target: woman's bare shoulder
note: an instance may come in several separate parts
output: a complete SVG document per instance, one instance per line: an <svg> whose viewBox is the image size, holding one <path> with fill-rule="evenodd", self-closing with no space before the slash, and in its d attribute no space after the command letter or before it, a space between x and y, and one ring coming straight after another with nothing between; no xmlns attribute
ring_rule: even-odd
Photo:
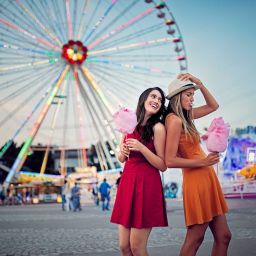
<svg viewBox="0 0 256 256"><path fill-rule="evenodd" d="M153 128L154 132L160 132L165 131L165 126L160 122L159 122L155 124Z"/></svg>
<svg viewBox="0 0 256 256"><path fill-rule="evenodd" d="M168 114L165 121L166 125L168 125L170 123L178 125L182 125L182 119L173 113L169 113L171 114Z"/></svg>

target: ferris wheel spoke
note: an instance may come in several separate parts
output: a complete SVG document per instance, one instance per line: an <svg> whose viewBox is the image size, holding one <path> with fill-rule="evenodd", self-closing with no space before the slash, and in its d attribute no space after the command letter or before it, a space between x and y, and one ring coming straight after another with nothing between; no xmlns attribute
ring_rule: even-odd
<svg viewBox="0 0 256 256"><path fill-rule="evenodd" d="M120 70L120 72L134 73L141 74L145 74L148 76L152 76L152 77L156 76L161 77L159 76L166 77L171 77L176 74L175 73L164 71L161 70L157 68L152 67L152 68L145 67L141 66L128 64L124 64L113 62L109 62L103 61L105 62L97 62L97 64L96 64L93 62L90 66L94 68L98 66L104 68L104 66L109 65L114 70Z"/></svg>
<svg viewBox="0 0 256 256"><path fill-rule="evenodd" d="M92 109L94 109L94 106L91 101L90 98L81 85L81 95L84 100L84 101L88 108L91 119L92 119L101 142L105 156L106 156L111 168L112 169L116 168L115 167L112 159L104 141L101 131L105 133L105 136L107 136L109 142L113 140L112 139L111 137L110 139L107 133L107 129L104 129L103 126L105 125L102 122L103 119L99 117L98 113ZM102 127L103 129L101 129L100 131L99 127ZM113 149L116 151L114 148Z"/></svg>
<svg viewBox="0 0 256 256"><path fill-rule="evenodd" d="M127 42L133 39L138 39L141 37L145 37L143 36L148 35L155 31L159 30L162 26L162 22L156 25L151 26L144 29L137 30L135 33L135 31L131 31L128 35L123 36L117 39L108 41L100 45L101 47L101 49L109 48L118 45L120 45L120 43Z"/></svg>
<svg viewBox="0 0 256 256"><path fill-rule="evenodd" d="M13 23L15 25L19 24L19 26L22 26L28 28L33 29L36 34L37 32L37 35L42 35L42 33L39 28L31 20L27 18L26 13L25 13L20 10L19 1L10 1L11 8L7 8L0 4L1 12L2 17L5 17L6 21Z"/></svg>
<svg viewBox="0 0 256 256"><path fill-rule="evenodd" d="M35 66L47 65L51 65L52 62L58 62L59 60L60 59L56 59L52 60L45 60L34 62L33 62L22 64L12 66L8 66L0 67L0 74L1 76L1 72L12 71L12 70L21 69L26 68L30 69L34 67Z"/></svg>
<svg viewBox="0 0 256 256"><path fill-rule="evenodd" d="M61 41L61 37L64 36L63 40L65 38L64 33L65 32L61 30L60 25L60 24L64 24L63 23L61 19L61 15L58 15L60 9L55 6L59 1L52 1L52 5L51 6L49 1L40 1L42 0L34 2L34 4L31 4L30 1L27 1L28 5L30 5L30 8L34 10L34 13L38 13L40 16L44 24L54 33L57 38ZM48 13L44 12L44 10L48 10ZM56 22L59 21L59 23Z"/></svg>
<svg viewBox="0 0 256 256"><path fill-rule="evenodd" d="M81 102L80 98L79 89L79 81L77 71L74 67L73 72L73 73L75 80L74 79L75 90L76 102L78 117L79 117L78 121L79 119L80 140L82 148L82 157L84 166L87 166L86 146L85 141L85 136L83 126L83 119Z"/></svg>
<svg viewBox="0 0 256 256"><path fill-rule="evenodd" d="M78 32L76 36L74 37L77 38L79 41L81 38L81 36L83 27L82 25L85 17L86 9L88 5L88 0L85 0L84 3L82 11L82 14L80 18L80 24L79 22Z"/></svg>
<svg viewBox="0 0 256 256"><path fill-rule="evenodd" d="M175 39L169 38L161 38L157 39L151 40L146 41L136 42L129 44L117 46L109 48L91 51L88 51L88 55L89 57L98 55L103 53L108 54L106 53L111 53L120 51L124 51L127 52L131 50L138 50L142 48L150 47L158 45L162 45L166 44L175 43L176 40L179 40L179 38Z"/></svg>
<svg viewBox="0 0 256 256"><path fill-rule="evenodd" d="M103 15L104 16L101 16L94 26L90 31L88 34L86 34L82 40L85 44L87 42L96 30L101 24L110 12L111 10L117 2L117 0L113 0L109 6L108 6Z"/></svg>
<svg viewBox="0 0 256 256"><path fill-rule="evenodd" d="M136 63L139 62L169 62L176 61L176 56L174 55L159 55L155 54L143 55L133 55L129 54L129 55L116 54L114 55L101 55L99 56L107 60L112 60L120 62L120 63L127 62L127 61ZM96 59L95 58L91 58L92 61ZM90 58L89 59L90 61Z"/></svg>
<svg viewBox="0 0 256 256"><path fill-rule="evenodd" d="M38 18L29 11L20 1L16 1L17 4L28 14L35 23L39 25L39 27L43 29L44 33L45 31L47 35L53 40L61 47L62 45L58 38L53 35L38 19Z"/></svg>
<svg viewBox="0 0 256 256"><path fill-rule="evenodd" d="M40 92L45 86L44 84L37 88L29 95L18 105L10 112L7 115L7 116L0 120L0 127L1 127L9 120L15 115L16 115L16 113L20 111L28 105L33 98L33 97L36 93L40 93Z"/></svg>
<svg viewBox="0 0 256 256"><path fill-rule="evenodd" d="M94 16L96 16L97 12L98 9L99 11L99 7L101 3L101 0L98 0L96 5L95 6L88 19L86 23L88 23L85 26L83 34L86 34L86 32L89 28L90 27ZM80 36L78 32L78 37L80 40L81 36L81 34ZM87 6L84 6L84 10L86 7Z"/></svg>
<svg viewBox="0 0 256 256"><path fill-rule="evenodd" d="M131 82L129 83L126 78L124 80L124 76L121 75L121 73L119 77L117 74L113 77L113 74L112 76L111 71L107 71L107 70L103 68L97 67L92 70L93 73L97 72L97 74L99 77L103 77L100 75L103 74L104 76L103 80L108 78L112 80L110 81L114 80L113 82L115 83L115 79L116 81L120 81L119 86L115 89L120 89L120 85L125 84L129 85L130 86L126 87L127 93L128 95L126 96L133 94L131 93L135 91L134 90L138 88L137 84L135 84ZM110 85L109 88L111 87ZM124 93L125 95L125 92Z"/></svg>
<svg viewBox="0 0 256 256"><path fill-rule="evenodd" d="M4 24L4 25L21 33L24 35L29 37L39 42L40 43L45 45L51 48L52 49L59 51L60 51L60 48L59 48L52 44L48 42L41 38L37 37L29 32L19 27L8 22L3 19L0 18L0 23Z"/></svg>
<svg viewBox="0 0 256 256"><path fill-rule="evenodd" d="M130 88L135 90L139 87L137 87L138 81L140 81L140 84L143 85L145 84L146 85L149 83L145 81L149 79L149 75L145 77L145 75L144 74L133 72L129 72L127 75L127 71L121 69L119 70L118 68L118 72L115 72L115 76L112 75L111 72L113 73L115 70L114 68L107 70L102 66L99 65L95 66L89 67L92 72L95 70L99 70L97 71L108 75L111 77L119 77L120 79L121 80L129 82L131 84ZM152 79L152 77L150 77L151 81ZM159 78L159 76L156 77ZM144 78L144 81L143 79Z"/></svg>
<svg viewBox="0 0 256 256"><path fill-rule="evenodd" d="M39 100L33 107L30 113L29 112L25 119L20 125L18 128L7 142L4 146L0 153L0 157L2 157L11 145L12 141L13 142L23 129L28 123L32 117L33 115L38 109L43 102L46 97L49 93L51 89L52 89L54 85L57 81L61 73L56 77L55 76L55 80L51 81L52 84L50 85L46 91Z"/></svg>
<svg viewBox="0 0 256 256"><path fill-rule="evenodd" d="M111 77L107 76L107 77L102 74L103 73L98 73L99 78L103 78L101 79L103 80L110 83L111 85L110 87L106 87L103 85L102 84L102 88L104 88L106 92L107 93L111 95L111 99L115 101L116 102L116 106L121 106L130 102L134 99L133 94L134 93L129 93L129 91L132 91L126 88L120 88L120 83L118 83L115 79L111 79ZM115 96L117 90L122 92L119 96ZM94 72L94 74L97 74L97 72ZM113 101L112 102L113 104Z"/></svg>
<svg viewBox="0 0 256 256"><path fill-rule="evenodd" d="M153 7L148 9L142 13L136 16L127 22L126 22L119 26L115 29L110 32L110 33L96 40L87 46L89 50L95 47L95 46L108 39L120 32L127 28L129 26L133 24L139 20L143 18L147 15L151 13L155 8Z"/></svg>
<svg viewBox="0 0 256 256"><path fill-rule="evenodd" d="M21 85L25 82L27 82L32 80L42 75L43 76L49 73L49 71L47 67L46 67L39 70L38 73L31 75L30 72L24 73L25 72L16 74L15 79L16 80L14 80L7 75L8 76L4 76L4 78L5 82L2 82L0 86L0 90L10 89L11 87L15 86L17 87ZM17 89L18 88L14 89L17 90Z"/></svg>
<svg viewBox="0 0 256 256"><path fill-rule="evenodd" d="M107 99L106 98L100 87L96 82L94 78L91 74L89 70L86 67L82 66L81 69L84 76L84 77L88 83L95 91L101 100L102 102L109 111L111 113L115 112L114 111L111 106L111 105Z"/></svg>
<svg viewBox="0 0 256 256"><path fill-rule="evenodd" d="M68 29L68 37L70 41L73 37L72 29L72 25L70 13L69 2L69 0L65 0L66 12L66 17Z"/></svg>
<svg viewBox="0 0 256 256"><path fill-rule="evenodd" d="M32 87L36 87L34 86L37 85L41 83L43 83L44 79L50 80L49 79L51 73L47 72L46 74L42 74L41 76L37 76L34 80L30 81L23 86L17 90L16 90L10 94L6 96L0 100L0 106L6 104L11 100L12 100L16 97L21 96L23 94ZM45 75L48 74L48 76Z"/></svg>
<svg viewBox="0 0 256 256"><path fill-rule="evenodd" d="M111 23L108 23L97 33L91 38L90 42L95 40L99 37L104 33L119 20L126 15L126 13L130 11L140 0L135 0L132 2L126 7L122 10L120 10L118 11L118 15L113 18L110 22ZM118 9L118 6L116 6L116 9Z"/></svg>
<svg viewBox="0 0 256 256"><path fill-rule="evenodd" d="M39 129L44 118L49 109L50 105L58 91L61 84L70 66L66 66L61 75L61 76L55 86L42 112L33 128L29 137L23 146L9 173L5 181L5 185L7 188L11 181L11 180L16 172L19 171L27 156L27 151Z"/></svg>
<svg viewBox="0 0 256 256"><path fill-rule="evenodd" d="M101 114L104 118L104 120L108 123L108 127L109 125L111 132L112 130L112 134L117 140L116 135L114 129L112 125L109 121L110 117L111 117L112 120L112 113L110 111L106 111L106 110L102 105L99 97L97 97L97 93L95 92L94 87L89 86L89 90L92 95L92 96L94 100L97 104ZM85 89L82 84L79 78L80 91L81 90L83 90L84 91Z"/></svg>
<svg viewBox="0 0 256 256"><path fill-rule="evenodd" d="M17 52L15 56L10 53L3 52L2 56L7 59L6 61L2 60L0 60L0 66L7 67L14 64L16 65L20 65L24 64L25 61L26 65L28 63L33 63L36 61L34 60L41 61L49 61L47 62L53 61L57 61L54 59L50 59L46 56L42 56L39 58L37 58L33 55L25 55L24 52ZM0 53L1 55L1 50L0 49Z"/></svg>
<svg viewBox="0 0 256 256"><path fill-rule="evenodd" d="M67 174L66 172L65 155L65 151L67 148L67 134L68 126L69 116L70 118L69 114L70 98L71 88L69 85L67 88L67 95L66 102L64 110L63 127L62 131L61 148L61 157L60 166L61 170L60 171L61 175L65 175ZM67 79L66 80L65 78L64 83L67 84Z"/></svg>
<svg viewBox="0 0 256 256"><path fill-rule="evenodd" d="M65 11L61 12L61 5L65 6L65 0L61 1L53 1L52 4L54 8L53 7L52 17L56 24L56 28L59 32L61 36L62 40L62 44L63 43L67 41L68 41L68 37L67 32L65 18ZM48 8L49 3L44 1L43 2L45 6L46 4Z"/></svg>
<svg viewBox="0 0 256 256"><path fill-rule="evenodd" d="M45 59L49 60L50 55L47 56L46 54L37 56L35 55L31 52L29 54L27 53L28 51L20 49L14 54L16 55L15 57L13 53L16 51L13 49L8 52L5 51L7 50L2 50L0 44L0 53L3 57L7 59L7 61L1 60L0 59L0 64L6 64L10 62L10 64L13 64L15 61L15 65L16 64L24 63L24 59L29 60L27 61L36 60L45 60Z"/></svg>
<svg viewBox="0 0 256 256"><path fill-rule="evenodd" d="M75 135L78 147L76 148L80 148L81 146L80 129L81 128L79 123L78 110L76 103L76 98L75 91L72 96L74 97L72 97L73 115L73 121L76 128L75 131ZM82 157L81 150L78 150L78 166L82 166ZM73 86L73 90L74 92L74 88Z"/></svg>
<svg viewBox="0 0 256 256"><path fill-rule="evenodd" d="M134 91L138 91L139 88L142 91L149 87L150 85L151 87L158 86L162 87L161 86L157 80L155 81L151 79L147 81L143 81L140 77L134 75L132 80L131 77L120 74L120 76L116 75L113 78L113 75L102 69L100 69L100 71L93 69L95 70L91 71L103 80L98 81L106 81L109 86L105 87L103 82L102 87L107 91L113 89L112 91L114 92L122 90L122 93L118 96L120 97L125 101L123 102L128 102L130 105L130 102L134 102L134 96L136 97L137 94L134 94ZM138 85L138 81L140 81L139 83Z"/></svg>
<svg viewBox="0 0 256 256"><path fill-rule="evenodd" d="M100 125L99 127L102 127L104 132L105 132L105 136L107 136L109 144L111 148L114 152L117 157L117 153L115 147L113 143L113 139L117 140L115 132L113 127L109 120L110 116L108 115L111 115L111 119L112 119L112 115L109 111L105 113L105 108L103 108L101 100L102 98L103 97L99 98L97 93L94 88L95 86L90 86L91 81L87 79L86 78L86 82L89 84L89 88L91 93L94 100L94 105L91 100L91 97L88 96L88 94L82 85L82 83L79 83L81 92L81 94L85 100L87 98L85 102L90 105L92 105L92 107L96 105L100 111L99 112L102 116L104 118L99 117L99 116L98 112L94 110L94 115L97 118ZM104 150L106 156L111 159L111 158L108 151L107 152ZM104 129L107 123L109 130L107 133L107 129ZM103 123L103 120L105 120L106 124ZM104 142L104 141L102 143L106 144ZM109 132L112 131L112 133ZM113 168L112 165L111 168ZM88 73L87 76L88 78Z"/></svg>
<svg viewBox="0 0 256 256"><path fill-rule="evenodd" d="M41 1L37 1L37 4L30 5L32 10L33 6L36 10L33 12L40 14L41 18L43 19L43 23L46 24L49 29L51 29L54 34L61 42L65 42L67 40L65 32L62 28L61 30L61 24L64 24L60 13L60 9L57 5L59 1L52 1L52 5L50 7L50 2L48 1L43 1L39 0ZM42 10L49 10L48 15ZM28 3L29 5L29 0Z"/></svg>
<svg viewBox="0 0 256 256"><path fill-rule="evenodd" d="M5 30L0 33L0 37L1 43L6 44L14 44L20 47L24 46L24 41L26 44L27 48L30 48L35 47L39 50L46 51L50 52L48 48L44 45L43 44L39 44L38 42L33 40L30 38L24 38L27 36L23 35L18 35L18 34L14 32L12 35L10 31ZM3 24L0 24L0 28L1 30L1 25Z"/></svg>
<svg viewBox="0 0 256 256"><path fill-rule="evenodd" d="M55 130L56 124L58 117L60 111L61 101L59 101L56 108L55 108L51 122L51 126L49 130L48 144L47 142L46 147L46 148L42 165L41 164L40 174L44 174L46 167L49 153L50 149L51 145L52 147L53 138ZM64 84L60 93L60 97L61 95L63 97L65 94L66 84Z"/></svg>
<svg viewBox="0 0 256 256"><path fill-rule="evenodd" d="M73 30L73 38L75 38L76 32L77 18L77 7L78 9L77 5L77 1L79 0L74 0L73 16L72 24Z"/></svg>
<svg viewBox="0 0 256 256"><path fill-rule="evenodd" d="M48 65L42 66L33 66L30 68L26 68L22 69L22 68L15 70L15 74L13 71L14 70L6 70L6 71L2 73L0 71L0 76L2 77L6 77L6 76L11 74L12 75L16 75L14 76L21 74L25 72L30 72L32 71L36 73L37 71L42 70L42 68L48 69L53 67L50 62ZM56 65L56 68L63 68L63 66L61 65Z"/></svg>
<svg viewBox="0 0 256 256"><path fill-rule="evenodd" d="M59 54L52 52L46 51L36 50L32 48L28 48L22 47L16 45L8 44L1 44L0 42L0 52L1 54L5 54L9 57L7 58L14 57L15 59L16 55L21 55L22 58L26 57L31 58L37 59L46 58L50 59L54 57L57 58L59 57Z"/></svg>

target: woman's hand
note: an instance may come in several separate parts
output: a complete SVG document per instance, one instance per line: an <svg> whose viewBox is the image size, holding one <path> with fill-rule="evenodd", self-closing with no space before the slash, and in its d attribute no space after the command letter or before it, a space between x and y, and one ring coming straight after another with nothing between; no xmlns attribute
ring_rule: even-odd
<svg viewBox="0 0 256 256"><path fill-rule="evenodd" d="M126 140L126 144L127 144L129 150L134 151L141 151L144 145L136 139L135 139L130 138Z"/></svg>
<svg viewBox="0 0 256 256"><path fill-rule="evenodd" d="M219 153L217 152L212 152L214 153L209 153L205 159L203 160L205 165L206 166L210 166L215 164L219 162Z"/></svg>
<svg viewBox="0 0 256 256"><path fill-rule="evenodd" d="M129 156L130 151L126 143L122 143L121 146L120 153L126 157L130 157Z"/></svg>
<svg viewBox="0 0 256 256"><path fill-rule="evenodd" d="M186 74L179 74L177 77L178 79L183 80L189 80L194 83L200 88L202 85L203 87L203 82L202 84L201 80L194 76L188 73L184 73Z"/></svg>

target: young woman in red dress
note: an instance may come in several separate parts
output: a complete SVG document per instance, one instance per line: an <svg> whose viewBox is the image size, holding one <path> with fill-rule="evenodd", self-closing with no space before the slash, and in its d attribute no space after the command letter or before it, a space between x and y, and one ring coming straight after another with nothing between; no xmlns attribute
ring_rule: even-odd
<svg viewBox="0 0 256 256"><path fill-rule="evenodd" d="M164 110L165 96L162 90L157 87L146 89L140 96L136 112L138 124L133 133L127 135L123 138L120 146L119 161L125 164L121 180L118 188L115 202L110 222L118 224L120 252L122 256L131 255L148 255L147 250L147 243L152 227L168 226L166 211L161 180L159 171L166 171L166 166L164 160L165 141L166 135L165 127L161 122Z"/></svg>
<svg viewBox="0 0 256 256"><path fill-rule="evenodd" d="M229 243L231 238L231 234L226 219L225 214L228 210L219 182L212 165L218 163L219 159L218 153L211 153L206 155L200 147L200 139L199 134L194 124L193 120L209 114L218 108L218 104L214 98L200 80L190 74L182 74L169 85L169 92L167 96L169 103L167 110L168 114L165 121L167 133L165 156L165 160L168 167L182 168L183 172L183 198L185 221L187 228L187 232L185 240L180 252L180 256L194 256L202 242L207 228L210 227L212 233L214 238L214 242L211 255L214 256L226 256ZM207 104L193 109L194 93L196 89L200 90Z"/></svg>

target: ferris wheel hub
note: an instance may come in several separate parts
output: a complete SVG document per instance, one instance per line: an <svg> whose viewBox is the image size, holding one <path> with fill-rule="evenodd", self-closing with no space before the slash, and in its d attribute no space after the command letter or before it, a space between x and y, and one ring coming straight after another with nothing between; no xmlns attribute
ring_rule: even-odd
<svg viewBox="0 0 256 256"><path fill-rule="evenodd" d="M87 58L87 54L88 50L87 47L83 45L81 41L77 41L69 40L68 43L63 45L62 50L62 58L66 60L69 64L73 64L71 65L77 64L81 65L85 60Z"/></svg>

